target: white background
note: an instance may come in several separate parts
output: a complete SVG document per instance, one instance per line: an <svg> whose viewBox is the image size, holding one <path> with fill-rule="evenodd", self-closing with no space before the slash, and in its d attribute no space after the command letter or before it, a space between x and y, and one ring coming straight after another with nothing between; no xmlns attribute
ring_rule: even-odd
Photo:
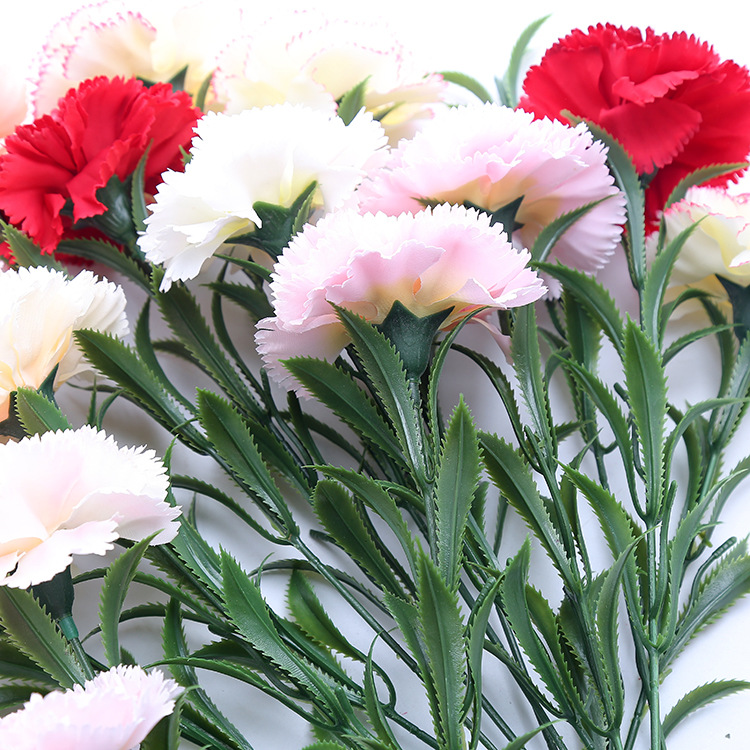
<svg viewBox="0 0 750 750"><path fill-rule="evenodd" d="M750 12L728 2L694 3L633 0L616 4L589 1L560 4L535 0L518 3L480 0L447 4L396 0L362 3L333 1L305 4L351 15L376 14L389 21L405 45L413 50L426 69L463 71L477 77L489 88L494 75L503 73L512 44L527 23L549 13L553 14L536 37L530 61L536 60L547 46L573 28L603 22L644 27L649 25L659 32L687 31L712 44L721 56L750 65ZM667 707L686 691L713 678L736 678L750 680L750 602L745 600L687 650L665 683L664 702ZM750 692L725 700L700 712L671 735L669 747L675 750L740 750L750 746ZM0 58L21 70L36 51L55 18L80 4L69 0L53 2L4 2L1 20L3 31ZM258 750L279 750L301 747L311 739L304 726L252 693L237 698L227 711L248 728L249 736ZM710 348L699 358L670 373L670 383L675 392L700 392L695 383L711 382L713 360ZM740 538L750 532L750 499L746 488L739 489L725 515L726 527ZM736 457L745 454L748 430L737 440ZM273 3L274 9L295 5L284 1ZM161 4L154 0L150 3L131 2L133 7ZM505 708L504 699L499 697L498 708Z"/></svg>

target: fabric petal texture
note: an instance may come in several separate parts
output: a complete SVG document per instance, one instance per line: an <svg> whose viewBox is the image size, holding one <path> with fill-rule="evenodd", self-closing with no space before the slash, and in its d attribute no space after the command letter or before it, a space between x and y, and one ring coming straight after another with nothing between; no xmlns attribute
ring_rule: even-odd
<svg viewBox="0 0 750 750"><path fill-rule="evenodd" d="M113 547L112 542L119 537L137 540L156 534L151 544L161 544L175 537L180 509L166 503L168 483L165 467L152 450L142 448L120 448L112 438L92 427L85 426L79 429L45 433L0 446L0 471L4 478L0 500L4 507L4 522L0 540L0 585L24 588L49 580L68 566L74 554L103 554Z"/></svg>

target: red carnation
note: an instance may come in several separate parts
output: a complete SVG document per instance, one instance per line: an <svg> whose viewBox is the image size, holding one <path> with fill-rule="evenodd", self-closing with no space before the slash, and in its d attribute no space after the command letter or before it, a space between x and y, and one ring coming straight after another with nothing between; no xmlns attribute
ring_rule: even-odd
<svg viewBox="0 0 750 750"><path fill-rule="evenodd" d="M658 35L649 27L643 35L638 28L625 29L609 25L600 25L584 31L577 30L560 40L547 51L539 65L530 68L524 83L524 93L518 106L538 116L565 120L561 113L566 110L574 115L594 122L616 138L630 154L639 173L653 176L646 193L647 219L653 221L673 189L683 177L699 168L713 164L743 162L750 152L750 75L747 69L729 61L722 62L711 47L686 34ZM735 173L713 180L710 184L723 185L739 175Z"/></svg>
<svg viewBox="0 0 750 750"><path fill-rule="evenodd" d="M72 210L72 220L77 221L103 214L107 208L96 196L115 174L123 182L133 173L145 151L150 146L145 172L145 190L153 194L165 169L182 169L180 146L188 149L193 133L193 128L201 114L185 92L174 92L169 84L158 84L149 88L136 79L98 77L86 81L68 92L53 112L17 129L5 142L7 153L0 157L0 208L14 225L19 226L50 254L71 224L66 205Z"/></svg>

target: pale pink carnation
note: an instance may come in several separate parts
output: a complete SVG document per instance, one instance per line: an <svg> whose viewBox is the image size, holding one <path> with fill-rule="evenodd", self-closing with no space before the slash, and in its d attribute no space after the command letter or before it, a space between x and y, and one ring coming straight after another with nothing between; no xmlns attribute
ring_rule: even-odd
<svg viewBox="0 0 750 750"><path fill-rule="evenodd" d="M426 74L383 22L335 18L315 9L276 14L244 36L237 38L227 46L219 57L213 83L217 99L226 105L226 112L235 113L248 108L291 102L329 111L335 110L336 102L349 90L366 80L364 104L381 122L392 144L412 135L424 120L430 118L435 107L442 105L447 87L441 76Z"/></svg>
<svg viewBox="0 0 750 750"><path fill-rule="evenodd" d="M572 128L555 121L533 119L532 114L491 104L482 106L458 107L438 113L409 141L403 141L392 153L389 162L365 181L359 190L362 212L382 211L392 215L423 210L424 201L457 204L468 202L488 211L494 211L524 196L515 220L522 226L512 234L516 246L531 247L541 231L558 216L591 202L608 198L591 210L563 235L548 258L587 272L594 272L604 265L619 243L625 214L623 196L615 186L606 164L606 148L595 141L583 124ZM553 293L560 294L557 282L549 284Z"/></svg>
<svg viewBox="0 0 750 750"><path fill-rule="evenodd" d="M41 267L5 271L0 276L0 420L8 417L10 393L23 386L39 388L57 365L54 388L76 375L93 369L74 342L73 331L83 329L92 329L123 337L129 330L125 311L126 300L122 288L111 282L100 280L90 271L84 270L71 280L63 273Z"/></svg>
<svg viewBox="0 0 750 750"><path fill-rule="evenodd" d="M292 240L275 267L271 288L275 316L259 321L256 344L270 375L289 387L295 386L281 361L303 355L333 361L350 341L330 302L356 312L372 323L382 323L396 299L419 318L453 307L441 328L449 329L481 306L491 308L471 320L484 324L499 340L502 335L492 320L493 311L527 304L541 297L546 292L538 275L527 267L529 252L514 249L499 226L491 227L488 216L464 207L443 205L414 215L406 214L396 217L341 211L322 218L316 226L309 225Z"/></svg>
<svg viewBox="0 0 750 750"><path fill-rule="evenodd" d="M0 109L0 139L4 139L8 135L14 132L17 126L25 120L28 109L28 83L17 65L12 64L8 61L4 61L0 66L0 101L3 105Z"/></svg>
<svg viewBox="0 0 750 750"><path fill-rule="evenodd" d="M39 59L33 98L35 117L50 112L65 93L87 79L102 75L110 77L139 77L149 81L167 82L186 67L185 90L194 95L215 67L215 58L226 42L228 28L234 34L241 18L241 10L226 3L192 2L175 9L174 4L150 3L145 13L133 9L132 4L117 0L107 0L81 7L60 20L51 31Z"/></svg>
<svg viewBox="0 0 750 750"><path fill-rule="evenodd" d="M173 679L167 679L158 671L147 673L137 666L117 666L85 683L64 691L56 690L43 696L36 693L18 710L0 719L0 747L16 750L133 750L142 742L159 721L174 711L175 699L182 690Z"/></svg>
<svg viewBox="0 0 750 750"><path fill-rule="evenodd" d="M666 243L670 242L691 225L700 222L683 246L674 265L670 280L671 285L699 285L726 296L715 277L721 276L741 286L750 286L750 194L731 195L725 188L711 187L692 187L687 192L685 198L669 207L663 214L666 231ZM658 231L649 237L647 246L651 254L655 251L658 235Z"/></svg>
<svg viewBox="0 0 750 750"><path fill-rule="evenodd" d="M79 429L45 433L0 446L0 460L2 523L0 527L0 585L24 588L49 580L71 564L73 554L103 554L113 548L113 542L120 537L137 541L157 532L151 544L160 544L172 540L177 533L180 510L166 502L168 483L165 467L152 450L137 448L120 448L112 438L90 426Z"/></svg>

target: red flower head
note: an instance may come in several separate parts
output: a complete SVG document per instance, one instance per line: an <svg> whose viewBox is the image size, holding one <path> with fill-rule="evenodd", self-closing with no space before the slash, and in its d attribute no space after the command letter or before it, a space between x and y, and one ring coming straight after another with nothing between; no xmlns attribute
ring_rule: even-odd
<svg viewBox="0 0 750 750"><path fill-rule="evenodd" d="M524 93L518 106L538 116L565 120L561 113L566 110L574 115L594 122L616 138L629 153L640 175L653 175L646 193L647 218L652 221L665 204L670 193L682 178L699 168L713 164L743 162L750 151L750 75L747 69L729 61L721 62L711 47L684 33L656 35L650 27L643 35L639 29L597 25L586 32L576 30L552 46L537 65L530 69L524 82ZM740 173L735 173L713 180L710 184L726 184Z"/></svg>
<svg viewBox="0 0 750 750"><path fill-rule="evenodd" d="M71 225L66 206L71 210L73 222L103 214L107 208L97 197L97 190L106 186L114 175L123 181L132 174L145 151L150 146L145 172L145 191L154 192L164 170L182 168L180 146L188 148L200 111L193 106L190 97L183 92L174 92L169 84L158 84L149 88L136 79L98 77L84 82L63 97L53 112L17 129L5 142L7 153L0 157L0 208L12 223L19 226L40 245L45 252L51 253Z"/></svg>

